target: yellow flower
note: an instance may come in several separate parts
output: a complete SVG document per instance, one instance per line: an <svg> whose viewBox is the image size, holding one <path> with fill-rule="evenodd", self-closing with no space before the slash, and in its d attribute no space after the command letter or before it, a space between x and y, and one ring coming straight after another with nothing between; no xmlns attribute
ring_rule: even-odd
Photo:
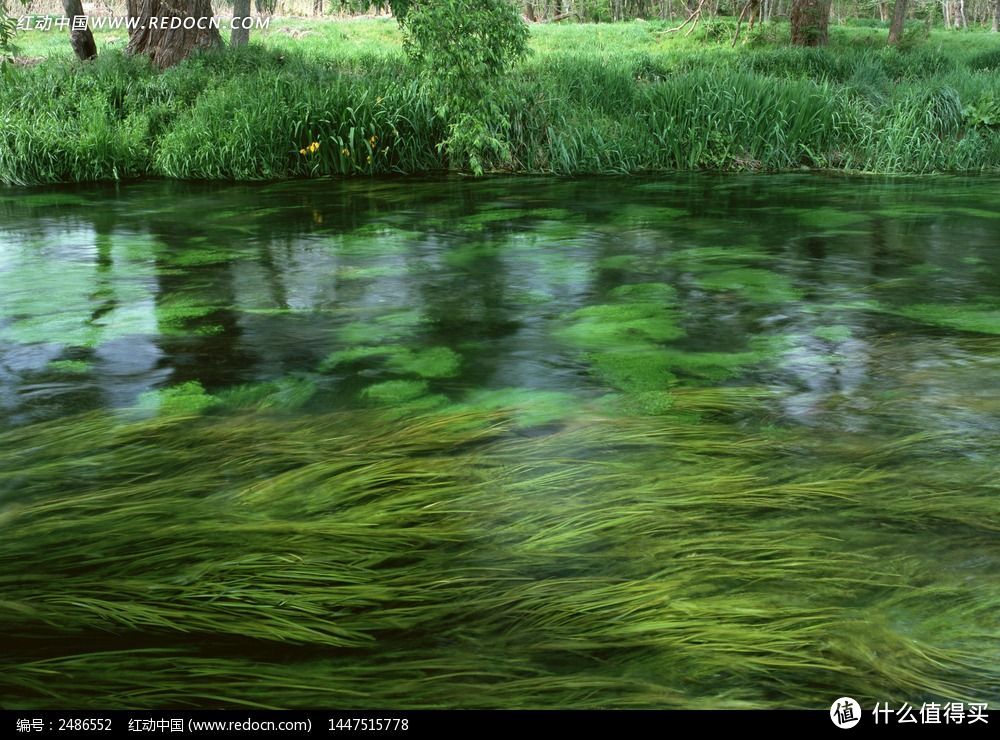
<svg viewBox="0 0 1000 740"><path fill-rule="evenodd" d="M350 157L350 152L348 148L343 148L341 152L343 156Z"/></svg>
<svg viewBox="0 0 1000 740"><path fill-rule="evenodd" d="M310 144L309 149L310 152L314 153L319 149L320 145L319 141L315 141Z"/></svg>
<svg viewBox="0 0 1000 740"><path fill-rule="evenodd" d="M371 163L372 158L371 158L370 154L368 157L367 155L367 163Z"/></svg>
<svg viewBox="0 0 1000 740"><path fill-rule="evenodd" d="M304 148L299 150L300 155L306 155L306 148L305 150Z"/></svg>
<svg viewBox="0 0 1000 740"><path fill-rule="evenodd" d="M378 137L373 135L370 139L369 141L372 148L374 148L378 139Z"/></svg>

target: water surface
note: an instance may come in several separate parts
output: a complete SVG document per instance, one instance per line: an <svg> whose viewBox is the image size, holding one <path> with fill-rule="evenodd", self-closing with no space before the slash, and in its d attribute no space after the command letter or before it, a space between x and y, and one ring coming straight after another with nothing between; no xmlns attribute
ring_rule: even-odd
<svg viewBox="0 0 1000 740"><path fill-rule="evenodd" d="M1000 428L1000 181L982 178L874 180L786 175L608 179L391 180L226 186L163 183L0 192L0 441L0 556L6 584L8 651L0 698L16 705L71 703L132 705L249 703L279 706L825 706L842 694L871 700L1000 699L998 439ZM363 539L371 530L394 532L378 545Z"/></svg>

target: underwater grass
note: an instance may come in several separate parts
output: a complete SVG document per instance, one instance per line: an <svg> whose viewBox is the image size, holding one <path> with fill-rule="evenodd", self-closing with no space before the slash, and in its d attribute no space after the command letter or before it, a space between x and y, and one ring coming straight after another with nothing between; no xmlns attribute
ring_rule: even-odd
<svg viewBox="0 0 1000 740"><path fill-rule="evenodd" d="M724 420L752 391L679 388L676 403L706 414L697 425L680 416L634 417L588 411L523 435L516 407L412 414L404 419L364 410L293 416L279 410L233 411L198 406L132 422L98 412L0 433L0 592L2 629L8 646L0 660L0 695L5 706L115 706L588 707L826 707L832 695L849 694L863 701L996 700L1000 694L997 487L987 458L969 461L932 433L834 443L826 432L812 436L764 426L754 433Z"/></svg>

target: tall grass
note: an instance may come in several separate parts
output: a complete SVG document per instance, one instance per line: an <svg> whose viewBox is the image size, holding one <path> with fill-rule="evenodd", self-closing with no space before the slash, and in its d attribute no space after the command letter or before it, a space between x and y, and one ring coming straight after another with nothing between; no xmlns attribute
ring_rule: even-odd
<svg viewBox="0 0 1000 740"><path fill-rule="evenodd" d="M472 158L497 171L571 174L689 169L786 169L800 166L875 172L983 171L999 168L1000 129L993 119L963 114L971 108L992 110L1000 99L1000 86L992 67L997 42L985 34L971 34L963 47L941 32L913 50L885 49L870 29L837 29L831 49L797 49L763 40L730 50L728 40L662 38L653 23L537 30L534 54L494 91L485 127L483 151L447 150L452 121L441 119L439 103L420 84L400 51L398 36L389 22L310 25L313 34L295 42L281 32L264 36L262 46L199 57L163 74L107 48L96 63L80 67L61 53L36 66L4 66L0 98L0 183L25 184L160 176L195 179L246 180L357 174L410 173L467 168ZM941 122L939 102L950 100L950 121Z"/></svg>

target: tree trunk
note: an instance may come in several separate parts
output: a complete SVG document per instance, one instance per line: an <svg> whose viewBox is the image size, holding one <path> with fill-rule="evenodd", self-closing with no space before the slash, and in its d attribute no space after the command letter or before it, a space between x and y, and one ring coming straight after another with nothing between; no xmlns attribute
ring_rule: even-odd
<svg viewBox="0 0 1000 740"><path fill-rule="evenodd" d="M127 0L127 10L129 18L139 18L138 27L130 30L126 53L133 55L144 54L150 57L154 64L162 69L178 63L197 50L219 47L222 43L219 29L213 24L214 18L210 0Z"/></svg>
<svg viewBox="0 0 1000 740"><path fill-rule="evenodd" d="M525 2L524 16L528 21L533 23L536 22L536 18L533 3L531 2Z"/></svg>
<svg viewBox="0 0 1000 740"><path fill-rule="evenodd" d="M828 41L828 27L832 0L793 0L790 20L791 24L791 39L793 44L800 46L825 46Z"/></svg>
<svg viewBox="0 0 1000 740"><path fill-rule="evenodd" d="M996 33L1000 33L1000 0L994 0L993 7L993 13L992 32Z"/></svg>
<svg viewBox="0 0 1000 740"><path fill-rule="evenodd" d="M950 26L956 30L961 28L961 21L959 4L958 0L949 0L949 8Z"/></svg>
<svg viewBox="0 0 1000 740"><path fill-rule="evenodd" d="M888 40L888 45L898 45L902 37L907 8L907 0L895 0L892 20L889 31Z"/></svg>
<svg viewBox="0 0 1000 740"><path fill-rule="evenodd" d="M243 21L251 17L251 0L234 0L233 5L233 21L230 39L230 46L235 47L244 46L248 44L250 35L250 29L242 27Z"/></svg>
<svg viewBox="0 0 1000 740"><path fill-rule="evenodd" d="M318 16L323 14L323 0L313 0L313 14Z"/></svg>
<svg viewBox="0 0 1000 740"><path fill-rule="evenodd" d="M74 19L86 17L82 7L82 0L62 0L62 4L65 18L69 19L71 23L70 40L71 46L78 59L86 61L96 58L97 54L97 47L92 32L88 26L81 29L74 29Z"/></svg>

